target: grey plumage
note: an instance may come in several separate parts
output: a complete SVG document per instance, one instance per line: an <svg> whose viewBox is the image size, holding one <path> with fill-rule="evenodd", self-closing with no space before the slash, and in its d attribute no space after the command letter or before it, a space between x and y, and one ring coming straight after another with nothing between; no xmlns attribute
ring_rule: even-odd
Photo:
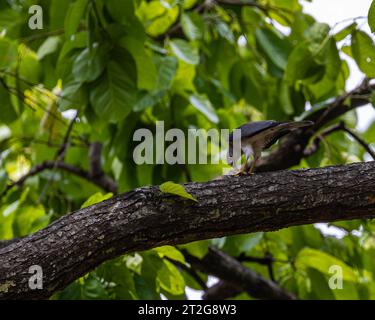
<svg viewBox="0 0 375 320"><path fill-rule="evenodd" d="M308 121L297 121L279 122L272 120L265 121L251 122L238 127L241 133L241 150L246 156L246 164L241 168L241 172L247 171L248 165L248 158L252 155L254 159L250 169L251 172L254 168L256 162L260 157L262 151L270 147L278 140L285 135L297 129L305 127L312 126L314 122ZM231 133L229 137L228 163L232 165L239 159L233 159L233 133Z"/></svg>
<svg viewBox="0 0 375 320"><path fill-rule="evenodd" d="M276 126L283 122L279 122L272 120L268 120L264 121L250 122L236 128L241 130L241 138L250 137L262 131L270 128ZM229 142L233 142L233 135L232 132L229 136Z"/></svg>

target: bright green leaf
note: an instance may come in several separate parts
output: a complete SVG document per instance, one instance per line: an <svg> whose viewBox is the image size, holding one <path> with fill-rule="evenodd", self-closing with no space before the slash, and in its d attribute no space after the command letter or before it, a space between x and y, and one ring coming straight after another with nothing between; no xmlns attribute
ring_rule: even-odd
<svg viewBox="0 0 375 320"><path fill-rule="evenodd" d="M375 46L372 38L362 31L356 31L352 36L352 43L351 47L353 56L358 65L362 72L363 72L370 78L375 77Z"/></svg>
<svg viewBox="0 0 375 320"><path fill-rule="evenodd" d="M282 38L273 31L267 28L263 28L256 31L256 38L259 45L265 53L270 60L278 67L283 70L286 68L287 63L289 54L291 50L291 47L287 39Z"/></svg>
<svg viewBox="0 0 375 320"><path fill-rule="evenodd" d="M170 40L170 45L175 55L180 59L189 64L196 65L199 63L199 56L197 50L191 47L191 46L187 41L180 39Z"/></svg>
<svg viewBox="0 0 375 320"><path fill-rule="evenodd" d="M370 27L372 32L375 33L375 1L372 1L372 3L369 10L368 15L368 23Z"/></svg>
<svg viewBox="0 0 375 320"><path fill-rule="evenodd" d="M177 195L184 198L192 200L198 202L198 200L194 198L191 194L188 193L182 185L174 183L170 181L169 181L160 185L159 188L162 193L167 193Z"/></svg>
<svg viewBox="0 0 375 320"><path fill-rule="evenodd" d="M157 279L161 288L174 295L179 295L184 293L185 289L185 282L183 277L175 266L171 262L164 260L162 268L158 272Z"/></svg>
<svg viewBox="0 0 375 320"><path fill-rule="evenodd" d="M194 94L189 96L189 101L194 107L205 115L210 121L214 123L218 123L219 119L216 113L214 108L211 103L206 96L202 95Z"/></svg>
<svg viewBox="0 0 375 320"><path fill-rule="evenodd" d="M203 37L203 32L204 24L200 15L195 12L191 12L187 13L183 13L181 16L181 25L184 32L188 39L192 40L192 41L200 39Z"/></svg>
<svg viewBox="0 0 375 320"><path fill-rule="evenodd" d="M208 248L210 243L208 240L204 240L200 241L195 241L187 244L181 245L178 247L187 250L189 253L199 258L203 258L208 252Z"/></svg>
<svg viewBox="0 0 375 320"><path fill-rule="evenodd" d="M136 100L136 86L133 79L129 78L128 72L121 65L111 60L108 64L107 69L98 86L93 89L90 94L90 99L96 114L103 119L107 119L113 122L117 122L125 118L131 111Z"/></svg>
<svg viewBox="0 0 375 320"><path fill-rule="evenodd" d="M69 38L74 34L75 34L86 11L88 10L86 10L89 0L78 0L73 3L70 6L66 15L64 24L65 34L67 38Z"/></svg>
<svg viewBox="0 0 375 320"><path fill-rule="evenodd" d="M308 267L315 269L323 273L331 276L330 269L332 266L338 266L342 268L343 280L354 282L358 282L358 277L352 268L339 259L319 250L308 248L303 248L298 254L295 261L295 266L302 269Z"/></svg>
<svg viewBox="0 0 375 320"><path fill-rule="evenodd" d="M73 74L76 81L83 82L90 82L96 79L100 76L104 69L106 65L108 56L108 52L106 47L96 44L91 50L87 49L84 49L74 62L73 67Z"/></svg>
<svg viewBox="0 0 375 320"><path fill-rule="evenodd" d="M178 250L172 246L163 246L154 249L159 255L161 258L166 257L167 257L176 261L178 261L182 263L185 263L185 259L182 253Z"/></svg>
<svg viewBox="0 0 375 320"><path fill-rule="evenodd" d="M17 57L17 45L12 41L6 38L4 38L0 37L0 68L10 67L16 61Z"/></svg>
<svg viewBox="0 0 375 320"><path fill-rule="evenodd" d="M353 22L353 23L347 26L338 32L334 35L335 41L338 42L344 39L354 31L357 27L357 23Z"/></svg>
<svg viewBox="0 0 375 320"><path fill-rule="evenodd" d="M56 36L51 36L53 37L48 37L42 44L39 48L37 52L38 61L39 60L41 60L46 56L56 51L60 43L60 37Z"/></svg>
<svg viewBox="0 0 375 320"><path fill-rule="evenodd" d="M100 192L97 193L93 195L82 204L81 208L83 208L88 207L92 205L103 201L108 199L112 197L114 195L111 193L103 194Z"/></svg>
<svg viewBox="0 0 375 320"><path fill-rule="evenodd" d="M152 58L145 50L143 42L133 37L123 37L119 42L120 45L128 50L131 54L136 63L137 73L137 80L138 88L141 89L152 90L156 88L157 74L156 68L154 62L153 64Z"/></svg>

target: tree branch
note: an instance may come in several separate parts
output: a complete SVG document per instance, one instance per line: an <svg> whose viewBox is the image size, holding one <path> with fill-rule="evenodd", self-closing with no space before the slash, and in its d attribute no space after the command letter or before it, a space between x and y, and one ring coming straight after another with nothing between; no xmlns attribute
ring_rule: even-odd
<svg viewBox="0 0 375 320"><path fill-rule="evenodd" d="M371 93L375 88L375 84L371 84L367 81L365 81L358 87L350 92L336 98L335 101L330 104L325 108L317 111L312 114L304 120L312 120L315 124L313 128L305 130L299 130L288 135L281 141L279 147L269 155L261 159L257 162L256 169L257 172L273 171L286 169L299 164L302 158L306 157L305 150L308 145L310 138L314 136L317 132L331 121L339 117L349 111L369 103L368 99L362 97Z"/></svg>
<svg viewBox="0 0 375 320"><path fill-rule="evenodd" d="M207 255L202 260L191 255L184 253L186 260L196 268L202 271L218 277L234 286L233 288L239 288L248 293L255 298L262 299L287 300L291 300L296 299L294 295L284 290L273 282L259 275L258 274L242 265L238 260L211 246Z"/></svg>
<svg viewBox="0 0 375 320"><path fill-rule="evenodd" d="M207 289L207 285L206 284L200 276L191 266L187 266L187 265L179 261L177 261L168 257L165 257L165 259L173 263L175 266L189 274L200 286L203 290L206 290Z"/></svg>
<svg viewBox="0 0 375 320"><path fill-rule="evenodd" d="M322 140L325 137L333 133L341 130L347 133L354 139L368 152L371 157L375 160L375 153L367 143L353 131L349 128L347 127L343 121L340 122L340 123L333 125L329 127L321 133L317 135L317 136L314 140L311 146L305 149L304 154L305 156L309 156L315 153L318 149Z"/></svg>
<svg viewBox="0 0 375 320"><path fill-rule="evenodd" d="M185 183L185 189L198 199L198 203L176 196L161 193L158 187L139 188L90 207L78 210L55 221L44 229L0 249L0 298L46 298L105 261L125 253L144 250L163 245L174 245L234 234L262 231L270 231L296 225L343 220L375 218L375 161L348 165L315 169L261 173L246 177L229 177L204 183ZM39 265L43 267L44 281L43 290L30 290L28 283L30 275L27 270L33 265Z"/></svg>
<svg viewBox="0 0 375 320"><path fill-rule="evenodd" d="M228 299L240 294L244 291L241 287L236 286L231 283L222 280L217 283L206 290L202 296L203 300L221 300Z"/></svg>
<svg viewBox="0 0 375 320"><path fill-rule="evenodd" d="M366 150L373 159L374 161L375 159L375 153L365 141L361 138L353 131L349 128L344 125L342 129L343 130L349 134L353 138Z"/></svg>
<svg viewBox="0 0 375 320"><path fill-rule="evenodd" d="M92 176L90 173L83 169L66 163L62 161L45 161L40 164L33 167L28 173L23 176L18 180L8 185L5 189L0 195L1 197L8 193L9 190L16 186L22 186L27 179L40 173L46 170L53 170L58 169L66 171L87 180L92 183L96 185L106 191L109 192L117 193L117 184L109 177L105 175L96 176Z"/></svg>

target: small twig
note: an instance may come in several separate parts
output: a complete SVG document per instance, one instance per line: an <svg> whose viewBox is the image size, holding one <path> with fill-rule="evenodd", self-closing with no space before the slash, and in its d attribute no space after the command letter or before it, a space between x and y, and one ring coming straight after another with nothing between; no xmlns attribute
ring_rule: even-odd
<svg viewBox="0 0 375 320"><path fill-rule="evenodd" d="M336 124L328 128L322 132L317 134L315 139L313 141L311 146L307 147L304 151L304 156L307 157L308 157L312 155L319 149L320 143L320 142L324 140L325 137L333 133L334 132L341 130L341 124Z"/></svg>
<svg viewBox="0 0 375 320"><path fill-rule="evenodd" d="M48 32L40 33L27 37L18 39L22 42L25 43L26 43L41 39L51 36L63 35L65 32L65 30L63 29L59 29L57 30L50 31Z"/></svg>
<svg viewBox="0 0 375 320"><path fill-rule="evenodd" d="M23 185L27 179L40 173L46 170L51 170L55 168L71 173L80 177L96 185L104 190L108 192L117 193L117 184L108 176L104 175L100 177L96 178L91 176L89 172L79 167L62 162L44 161L44 162L33 167L28 173L23 176L18 180L8 185L5 189L0 195L1 198L6 195L10 189L14 187Z"/></svg>
<svg viewBox="0 0 375 320"><path fill-rule="evenodd" d="M375 159L375 153L367 143L355 133L350 129L344 125L342 129L344 131L350 135L366 150L373 159L374 161Z"/></svg>
<svg viewBox="0 0 375 320"><path fill-rule="evenodd" d="M52 174L50 178L45 185L39 197L39 201L37 202L41 202L47 190L50 186L55 176L55 174L57 167L57 163L63 162L65 157L66 152L69 147L70 143L70 135L72 131L74 123L75 123L78 116L78 111L74 118L70 121L69 125L64 137L63 142L55 155L54 166Z"/></svg>
<svg viewBox="0 0 375 320"><path fill-rule="evenodd" d="M90 172L90 173L93 177L97 177L103 175L102 165L101 164L101 158L102 144L99 142L94 142L90 144L89 151Z"/></svg>
<svg viewBox="0 0 375 320"><path fill-rule="evenodd" d="M305 149L304 154L306 156L310 156L315 153L318 149L320 145L320 143L324 138L325 137L333 133L341 130L342 131L346 132L348 134L354 139L368 152L371 157L375 160L375 153L371 148L368 143L367 143L354 132L349 128L345 125L345 123L341 121L340 123L333 125L325 130L316 137L313 142L311 146Z"/></svg>

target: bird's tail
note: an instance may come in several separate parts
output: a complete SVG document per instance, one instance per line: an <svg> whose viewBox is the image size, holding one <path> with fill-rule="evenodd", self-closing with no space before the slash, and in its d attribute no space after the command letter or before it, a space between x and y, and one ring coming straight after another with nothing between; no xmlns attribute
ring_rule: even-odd
<svg viewBox="0 0 375 320"><path fill-rule="evenodd" d="M314 122L305 120L307 121L296 121L286 122L282 125L285 125L286 128L290 130L293 130L301 128L313 126L314 124Z"/></svg>

